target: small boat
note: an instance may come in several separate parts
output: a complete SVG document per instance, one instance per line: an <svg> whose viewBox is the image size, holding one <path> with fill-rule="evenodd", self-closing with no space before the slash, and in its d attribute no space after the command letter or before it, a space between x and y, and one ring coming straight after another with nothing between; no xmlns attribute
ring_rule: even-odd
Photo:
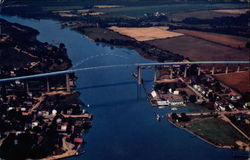
<svg viewBox="0 0 250 160"><path fill-rule="evenodd" d="M60 43L60 41L58 40L52 40L53 43L59 45Z"/></svg>
<svg viewBox="0 0 250 160"><path fill-rule="evenodd" d="M160 115L158 114L157 113L156 118L159 122L161 119Z"/></svg>
<svg viewBox="0 0 250 160"><path fill-rule="evenodd" d="M132 75L135 79L136 78L139 76L135 73L131 73L131 77Z"/></svg>
<svg viewBox="0 0 250 160"><path fill-rule="evenodd" d="M173 111L179 110L175 107L171 108L172 112Z"/></svg>

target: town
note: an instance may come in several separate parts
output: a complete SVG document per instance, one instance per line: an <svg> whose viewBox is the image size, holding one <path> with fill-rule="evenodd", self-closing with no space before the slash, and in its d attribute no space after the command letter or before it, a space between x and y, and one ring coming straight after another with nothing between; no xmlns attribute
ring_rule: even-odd
<svg viewBox="0 0 250 160"><path fill-rule="evenodd" d="M82 153L84 152L79 150L80 146L85 143L82 136L92 125L92 115L82 108L86 105L79 100L79 93L74 91L75 86L74 82L76 78L74 74L70 74L66 76L49 77L44 79L34 79L23 81L18 80L10 82L2 83L0 87L0 140L0 157L6 159L25 159L29 158L36 159L56 159L63 158ZM36 40L37 31L17 24L13 24L6 21L1 21L3 34L1 36L1 58L0 75L1 79L5 78L18 77L25 75L30 75L67 69L72 66L67 54L64 44L60 44L59 48L46 43L42 43ZM12 54L11 58L8 54Z"/></svg>
<svg viewBox="0 0 250 160"><path fill-rule="evenodd" d="M184 129L193 134L197 135L204 140L211 144L221 148L236 148L241 150L250 151L249 140L249 132L250 104L248 91L249 89L249 82L247 81L236 83L239 76L247 76L249 73L249 65L237 65L232 65L229 70L230 65L204 66L200 65L186 66L184 67L179 65L162 67L158 67L155 72L155 86L153 91L149 94L149 98L153 106L161 108L170 107L173 112L168 114L166 116L171 123L176 126ZM174 112L181 106L197 111L193 113L178 113ZM161 117L157 115L156 119L160 120ZM230 75L230 80L225 80L229 77Z"/></svg>

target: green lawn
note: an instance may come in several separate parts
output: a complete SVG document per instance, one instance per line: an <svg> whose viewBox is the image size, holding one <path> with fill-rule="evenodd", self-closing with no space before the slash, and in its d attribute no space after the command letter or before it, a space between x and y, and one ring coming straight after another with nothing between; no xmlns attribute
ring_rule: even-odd
<svg viewBox="0 0 250 160"><path fill-rule="evenodd" d="M202 121L193 122L187 126L187 130L188 129L194 133L207 140L215 144L228 145L235 145L235 141L240 140L244 140L243 136L229 124L217 118L213 118L215 119L202 120Z"/></svg>

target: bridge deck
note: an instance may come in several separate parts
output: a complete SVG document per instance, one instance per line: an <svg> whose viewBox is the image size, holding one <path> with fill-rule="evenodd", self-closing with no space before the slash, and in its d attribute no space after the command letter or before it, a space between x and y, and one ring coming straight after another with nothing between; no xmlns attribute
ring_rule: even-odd
<svg viewBox="0 0 250 160"><path fill-rule="evenodd" d="M43 73L34 75L23 76L19 77L14 77L10 78L0 79L0 82L6 82L19 80L23 80L28 79L45 77L58 75L71 73L89 70L103 69L114 68L129 67L133 66L135 67L150 66L156 66L175 65L190 65L194 64L198 65L207 64L250 64L249 61L199 61L197 62L175 62L157 63L144 63L130 64L112 65L102 66L90 67L75 69L71 69L63 71L59 71L47 73Z"/></svg>

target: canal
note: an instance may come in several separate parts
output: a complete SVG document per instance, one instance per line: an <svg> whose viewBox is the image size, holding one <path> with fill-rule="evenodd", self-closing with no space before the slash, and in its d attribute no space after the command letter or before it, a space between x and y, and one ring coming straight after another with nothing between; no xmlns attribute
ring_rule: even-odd
<svg viewBox="0 0 250 160"><path fill-rule="evenodd" d="M138 96L136 81L131 75L136 69L132 67L126 68L116 68L81 72L77 74L77 89L81 94L81 99L90 106L85 109L94 115L93 126L84 137L87 142L82 149L87 153L77 157L68 158L68 160L84 159L87 160L143 160L191 160L233 160L234 158L231 150L216 148L188 133L182 130L175 128L164 119L159 122L155 119L154 113L158 113L162 115L167 113L171 110L153 108L147 100L144 92L142 91L140 96ZM0 16L9 21L32 27L40 32L38 40L52 43L56 40L62 42L66 45L70 59L78 67L87 67L103 65L122 64L127 64L143 62L151 62L141 57L136 51L127 49L114 47L96 43L76 32L68 29L61 29L60 23L52 20L43 20L25 19L17 17ZM143 77L146 82L146 87L149 92L152 88L153 71L143 71ZM101 55L106 54L106 56Z"/></svg>

